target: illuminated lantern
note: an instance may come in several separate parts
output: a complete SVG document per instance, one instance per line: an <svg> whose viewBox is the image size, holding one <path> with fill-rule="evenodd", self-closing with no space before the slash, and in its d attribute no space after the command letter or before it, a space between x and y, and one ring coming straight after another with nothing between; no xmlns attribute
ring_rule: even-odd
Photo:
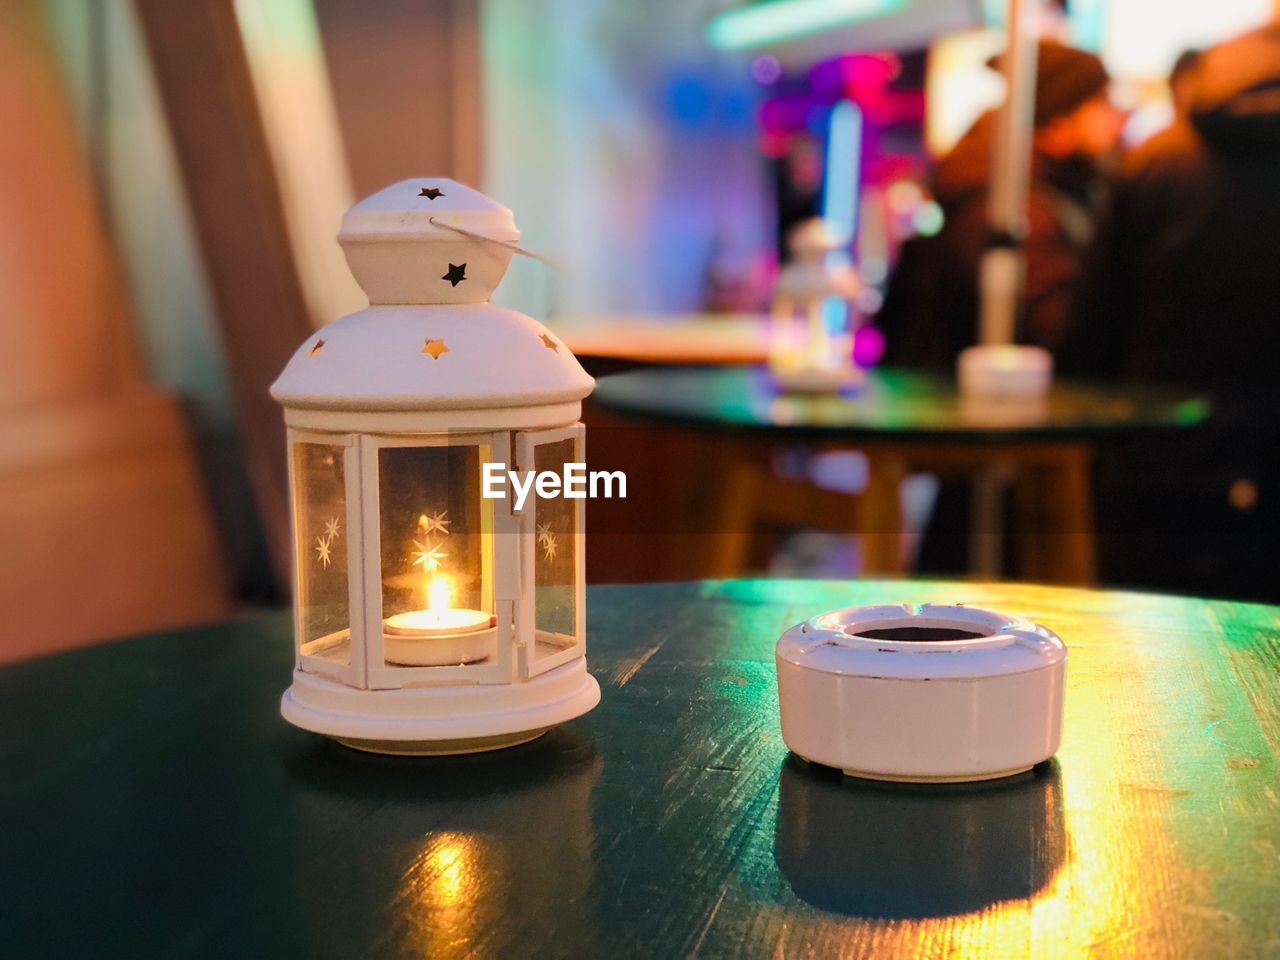
<svg viewBox="0 0 1280 960"><path fill-rule="evenodd" d="M531 318L488 302L510 261L519 235L510 210L451 179L402 181L356 204L344 218L339 238L351 270L370 300L370 307L335 321L301 346L271 389L284 408L288 437L295 559L296 672L280 708L289 722L357 748L400 755L480 751L523 742L596 706L600 691L584 660L583 500L529 494L518 507L512 479L556 472L584 459L580 404L594 384L562 342Z"/></svg>
<svg viewBox="0 0 1280 960"><path fill-rule="evenodd" d="M816 393L833 392L860 382L861 374L853 359L853 339L859 316L853 301L863 286L855 270L846 262L837 262L832 255L841 247L822 219L815 218L798 225L787 238L792 259L779 270L769 340L769 365L774 380L787 391Z"/></svg>

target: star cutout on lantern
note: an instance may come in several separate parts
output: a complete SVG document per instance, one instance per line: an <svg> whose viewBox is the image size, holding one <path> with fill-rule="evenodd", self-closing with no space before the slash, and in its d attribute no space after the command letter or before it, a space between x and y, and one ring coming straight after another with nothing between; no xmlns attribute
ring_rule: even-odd
<svg viewBox="0 0 1280 960"><path fill-rule="evenodd" d="M456 288L459 283L467 279L465 272L467 264L454 264L450 263L448 271L440 279L450 282L452 286Z"/></svg>
<svg viewBox="0 0 1280 960"><path fill-rule="evenodd" d="M422 187L418 196L433 200L445 195L442 191L437 188L431 187Z"/></svg>
<svg viewBox="0 0 1280 960"><path fill-rule="evenodd" d="M419 526L427 535L434 531L438 531L446 536L449 532L448 528L451 522L447 517L447 511L440 511L429 516L425 514L420 515L419 520Z"/></svg>
<svg viewBox="0 0 1280 960"><path fill-rule="evenodd" d="M331 556L330 551L331 541L326 537L317 537L317 543L315 549L317 553L318 561L327 569L331 563Z"/></svg>
<svg viewBox="0 0 1280 960"><path fill-rule="evenodd" d="M540 335L540 339L545 347L554 351L558 351L558 344L548 335L545 333Z"/></svg>
<svg viewBox="0 0 1280 960"><path fill-rule="evenodd" d="M450 349L442 339L433 339L427 338L421 352L430 356L434 359L438 359L444 353L450 352Z"/></svg>
<svg viewBox="0 0 1280 960"><path fill-rule="evenodd" d="M310 348L309 355L314 356L323 350L323 349L327 342L323 339L318 339L314 345Z"/></svg>
<svg viewBox="0 0 1280 960"><path fill-rule="evenodd" d="M415 540L413 545L417 548L413 554L413 565L421 565L425 571L434 571L439 569L442 560L448 556L439 545L423 544Z"/></svg>
<svg viewBox="0 0 1280 960"><path fill-rule="evenodd" d="M325 528L325 537L330 540L337 537L339 529L339 520L335 517L326 521Z"/></svg>
<svg viewBox="0 0 1280 960"><path fill-rule="evenodd" d="M557 541L554 534L549 534L542 543L544 554L544 559L549 561L555 558L557 551Z"/></svg>

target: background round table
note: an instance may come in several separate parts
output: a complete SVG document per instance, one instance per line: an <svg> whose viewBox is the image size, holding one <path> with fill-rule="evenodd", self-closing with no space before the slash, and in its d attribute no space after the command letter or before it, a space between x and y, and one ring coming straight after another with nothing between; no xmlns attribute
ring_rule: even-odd
<svg viewBox="0 0 1280 960"><path fill-rule="evenodd" d="M868 372L864 386L837 396L788 394L777 389L763 366L722 366L648 367L599 379L591 400L613 411L706 426L782 432L788 435L838 436L842 440L888 440L998 443L1088 439L1181 429L1202 423L1209 413L1208 399L1191 393L1140 385L1104 386L1068 381L1058 382L1045 402L972 402L957 393L953 380L906 371L880 368Z"/></svg>
<svg viewBox="0 0 1280 960"><path fill-rule="evenodd" d="M287 725L277 712L293 663L287 612L81 650L0 669L0 817L0 957L269 957L1066 956L1263 956L1280 944L1280 795L1280 607L1049 587L911 582L735 581L588 589L588 660L604 694L598 709L528 745L475 757L415 759L362 755ZM790 758L779 735L773 649L781 630L811 614L854 603L925 600L974 602L1025 614L1059 632L1070 647L1064 741L1056 759L1019 778L965 787L904 787L851 780Z"/></svg>
<svg viewBox="0 0 1280 960"><path fill-rule="evenodd" d="M729 364L762 363L768 359L769 315L753 313L693 313L670 315L626 315L556 318L552 323L555 332L594 376L648 364Z"/></svg>
<svg viewBox="0 0 1280 960"><path fill-rule="evenodd" d="M612 414L704 430L708 461L719 466L702 477L715 487L697 499L717 506L712 528L723 535L702 541L713 553L705 567L715 576L729 576L743 570L753 527L767 522L821 525L822 518L844 518L864 537L866 570L884 573L904 573L899 485L913 470L976 479L979 493L971 543L973 573L997 576L1003 555L998 489L1014 483L1024 578L1086 584L1096 579L1092 467L1098 444L1188 430L1205 422L1211 409L1207 398L1188 392L1141 385L1102 386L1061 380L1043 401L978 401L960 396L950 379L884 368L870 371L862 388L839 395L804 396L778 391L765 368L756 366L647 367L599 379L590 403ZM779 479L770 466L778 443L806 443L817 449L854 446L868 457L868 482L860 497L853 499Z"/></svg>

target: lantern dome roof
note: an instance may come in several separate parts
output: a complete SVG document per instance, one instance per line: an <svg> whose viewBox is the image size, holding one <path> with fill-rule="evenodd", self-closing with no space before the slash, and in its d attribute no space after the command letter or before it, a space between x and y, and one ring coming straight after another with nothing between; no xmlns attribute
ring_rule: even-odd
<svg viewBox="0 0 1280 960"><path fill-rule="evenodd" d="M537 321L519 312L489 303L426 306L374 306L334 321L300 346L270 390L273 397L287 408L360 411L418 411L530 406L579 401L590 393L595 383L564 344Z"/></svg>
<svg viewBox="0 0 1280 960"><path fill-rule="evenodd" d="M511 210L480 192L450 179L429 177L405 180L389 186L356 203L344 216L338 236L339 242L344 245L388 237L457 239L451 228L459 228L504 242L516 242L520 236Z"/></svg>
<svg viewBox="0 0 1280 960"><path fill-rule="evenodd" d="M519 236L510 210L473 189L444 178L421 178L399 182L357 203L344 218L339 238L354 276L368 295L372 306L333 322L301 345L271 389L272 396L288 409L337 411L429 411L527 407L579 402L595 384L565 345L532 317L489 303L489 297L504 274Z"/></svg>
<svg viewBox="0 0 1280 960"><path fill-rule="evenodd" d="M850 300L854 299L862 289L863 285L856 271L848 266L828 266L819 261L796 260L782 266L778 274L774 290L777 296L795 299L818 299L830 296Z"/></svg>
<svg viewBox="0 0 1280 960"><path fill-rule="evenodd" d="M792 256L798 258L819 258L839 248L843 245L833 229L823 217L811 217L801 222L791 229L787 236L787 247Z"/></svg>
<svg viewBox="0 0 1280 960"><path fill-rule="evenodd" d="M819 217L814 217L801 222L788 233L788 247L792 257L779 271L775 288L777 296L798 299L811 299L832 296L848 299L856 297L863 285L856 271L847 264L830 263L828 255L843 245L827 221Z"/></svg>
<svg viewBox="0 0 1280 960"><path fill-rule="evenodd" d="M396 183L358 202L345 214L338 236L350 269L372 304L480 303L487 301L504 275L519 237L511 210L470 187L445 178L417 178Z"/></svg>

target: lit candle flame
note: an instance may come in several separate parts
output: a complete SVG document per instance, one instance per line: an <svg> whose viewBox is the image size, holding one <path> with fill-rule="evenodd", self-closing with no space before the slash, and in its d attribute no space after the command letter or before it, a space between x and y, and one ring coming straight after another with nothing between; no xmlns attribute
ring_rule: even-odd
<svg viewBox="0 0 1280 960"><path fill-rule="evenodd" d="M450 609L453 604L454 591L452 579L449 575L441 573L435 573L430 578L427 585L427 609L438 616L442 612Z"/></svg>

